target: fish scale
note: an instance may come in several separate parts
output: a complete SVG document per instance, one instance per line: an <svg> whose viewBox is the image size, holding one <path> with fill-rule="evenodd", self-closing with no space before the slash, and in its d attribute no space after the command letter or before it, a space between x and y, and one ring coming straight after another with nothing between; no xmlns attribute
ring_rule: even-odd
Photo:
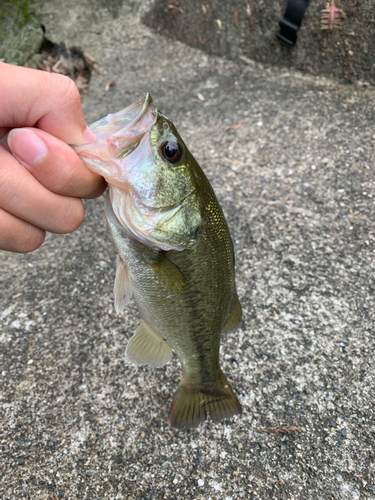
<svg viewBox="0 0 375 500"><path fill-rule="evenodd" d="M126 347L126 361L133 363L159 367L171 360L172 349L179 358L182 369L182 379L174 396L167 422L174 427L195 427L209 416L215 420L241 413L241 407L220 367L219 355L221 334L235 329L240 322L242 313L235 286L233 245L225 218L210 183L200 167L185 145L171 121L155 109L149 94L143 94L136 103L111 116L110 120L102 119L90 127L94 134L98 129L97 142L77 147L78 152L89 168L106 177L109 188L106 200L106 217L119 256L115 284L116 310L125 307L131 291L142 321ZM106 125L109 121L111 125L106 134ZM121 145L117 151L115 143Z"/></svg>

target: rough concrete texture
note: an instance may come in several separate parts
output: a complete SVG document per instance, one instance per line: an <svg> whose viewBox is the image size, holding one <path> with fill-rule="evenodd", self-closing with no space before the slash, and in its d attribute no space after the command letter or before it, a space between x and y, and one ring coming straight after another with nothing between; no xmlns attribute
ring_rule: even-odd
<svg viewBox="0 0 375 500"><path fill-rule="evenodd" d="M301 27L298 31L298 44L294 48L277 39L275 34L279 32L279 21L284 15L288 0L188 0L157 0L154 4L151 14L146 16L145 21L160 33L166 33L175 39L183 41L195 47L203 49L208 53L232 58L247 57L265 64L296 68L317 75L334 76L351 82L360 81L365 84L375 85L375 13L373 0L336 0L337 16L342 22L342 27L337 26L331 30L321 30L322 10L331 4L331 0L319 0L311 1L304 15Z"/></svg>
<svg viewBox="0 0 375 500"><path fill-rule="evenodd" d="M0 60L9 63L22 65L31 58L33 54L39 50L43 40L43 32L40 12L42 0L1 0L0 7Z"/></svg>
<svg viewBox="0 0 375 500"><path fill-rule="evenodd" d="M61 17L57 0L46 3L43 16L48 38L79 45L98 59L103 75L94 74L84 107L88 122L133 102L140 91L150 90L159 108L172 119L209 177L227 216L235 244L238 289L244 312L243 326L223 339L222 365L243 405L243 416L219 423L206 422L197 429L185 431L169 429L164 421L181 372L176 358L161 370L130 366L124 362L125 345L140 320L133 304L119 317L113 308L114 252L103 215L103 199L86 202L87 216L81 228L72 235L49 235L40 250L28 255L1 253L1 357L0 498L41 500L74 499L164 499L235 500L239 499L348 500L375 499L374 450L375 439L374 384L374 189L374 91L339 85L333 81L215 58L157 35L139 22L149 5L144 2L67 1ZM279 425L301 426L301 434L257 434L256 429ZM109 80L116 80L117 86L104 90Z"/></svg>

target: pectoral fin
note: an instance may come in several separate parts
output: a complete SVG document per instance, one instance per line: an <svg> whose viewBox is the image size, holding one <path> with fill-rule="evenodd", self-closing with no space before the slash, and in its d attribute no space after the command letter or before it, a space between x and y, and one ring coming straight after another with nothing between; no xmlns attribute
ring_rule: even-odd
<svg viewBox="0 0 375 500"><path fill-rule="evenodd" d="M242 314L242 309L238 298L237 296L235 304L229 317L222 331L222 333L228 333L236 329L238 326L241 320Z"/></svg>
<svg viewBox="0 0 375 500"><path fill-rule="evenodd" d="M116 262L116 274L114 286L115 304L115 309L117 313L120 313L129 302L132 296L132 290L128 275L128 270L121 258L117 255Z"/></svg>
<svg viewBox="0 0 375 500"><path fill-rule="evenodd" d="M157 278L163 286L167 289L177 293L186 293L188 290L188 284L186 279L176 265L169 260L163 253L159 253L157 258L157 262L145 262L148 266L155 274Z"/></svg>
<svg viewBox="0 0 375 500"><path fill-rule="evenodd" d="M168 343L164 340L146 324L143 321L137 328L134 335L129 342L126 349L125 358L127 362L140 365L149 365L153 367L161 367L170 361L172 354L172 350Z"/></svg>

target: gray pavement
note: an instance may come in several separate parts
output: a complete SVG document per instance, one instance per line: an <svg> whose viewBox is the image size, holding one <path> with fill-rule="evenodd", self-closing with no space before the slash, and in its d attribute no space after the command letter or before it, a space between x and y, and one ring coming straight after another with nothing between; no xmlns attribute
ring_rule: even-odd
<svg viewBox="0 0 375 500"><path fill-rule="evenodd" d="M88 123L133 102L140 91L149 90L158 106L174 123L212 182L224 210L235 242L238 292L245 313L241 328L223 338L222 365L243 405L243 416L220 423L206 422L197 429L185 431L169 429L164 420L181 373L177 359L158 371L125 364L124 349L139 320L134 303L119 317L112 306L115 254L104 220L103 199L86 202L86 221L73 235L49 235L41 249L25 256L0 252L0 332L1 420L0 498L12 500L175 499L223 500L252 499L375 499L374 276L374 92L296 73L262 68L245 60L235 62L213 57L153 33L139 21L149 7L148 2L64 1L64 15L58 14L60 2L50 0L44 6L43 19L49 39L77 44L97 59L104 74L94 74L84 108ZM279 425L301 427L301 433L261 434L255 430ZM106 84L114 79L117 85L105 91Z"/></svg>

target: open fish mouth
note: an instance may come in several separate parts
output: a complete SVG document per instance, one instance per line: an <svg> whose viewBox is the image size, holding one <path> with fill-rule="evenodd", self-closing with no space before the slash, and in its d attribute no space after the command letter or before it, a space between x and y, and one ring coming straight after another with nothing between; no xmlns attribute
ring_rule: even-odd
<svg viewBox="0 0 375 500"><path fill-rule="evenodd" d="M147 125L141 123L147 112L149 110L152 118L156 119L155 109L152 103L152 98L149 93L142 93L136 102L116 113L110 114L94 123L90 127L91 131L95 134L97 140L108 138L110 136L121 136L127 132L131 132L134 128L139 132L146 131Z"/></svg>
<svg viewBox="0 0 375 500"><path fill-rule="evenodd" d="M151 95L147 92L141 94L137 101L117 113L110 114L90 125L90 129L94 134L96 139L96 143L91 143L79 145L72 145L77 153L90 150L97 142L106 141L108 145L112 144L112 148L117 148L121 147L121 143L125 138L129 140L129 136L142 136L156 122L157 116L157 112L154 106Z"/></svg>
<svg viewBox="0 0 375 500"><path fill-rule="evenodd" d="M93 133L95 137L95 142L79 145L73 145L74 149L90 169L102 176L110 183L123 183L123 177L124 163L120 162L126 157L137 147L144 136L148 134L157 121L158 113L153 104L152 98L149 93L142 93L136 102L117 112L106 116L90 125L90 129ZM128 163L126 158L125 162Z"/></svg>

